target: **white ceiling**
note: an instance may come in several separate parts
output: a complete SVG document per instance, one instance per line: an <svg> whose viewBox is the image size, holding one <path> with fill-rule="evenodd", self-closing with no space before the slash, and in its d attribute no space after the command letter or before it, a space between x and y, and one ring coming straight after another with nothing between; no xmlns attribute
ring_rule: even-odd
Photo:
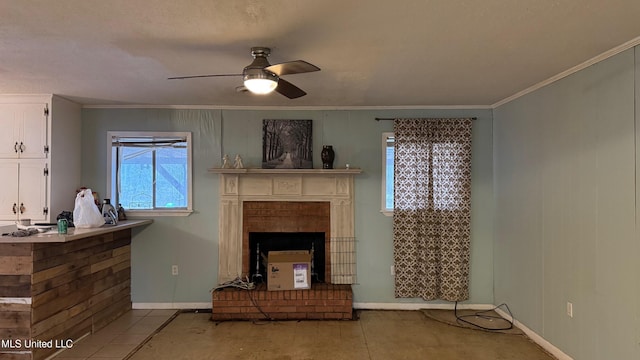
<svg viewBox="0 0 640 360"><path fill-rule="evenodd" d="M491 105L640 36L640 1L636 0L361 0L64 0L0 0L0 93L55 93L85 104L111 104L341 107ZM321 67L320 72L284 76L287 80L308 92L307 96L292 101L277 93L263 96L235 92L235 87L241 84L241 77L170 80L166 77L201 74L238 73L251 62L251 46L272 47L271 63L302 59Z"/></svg>

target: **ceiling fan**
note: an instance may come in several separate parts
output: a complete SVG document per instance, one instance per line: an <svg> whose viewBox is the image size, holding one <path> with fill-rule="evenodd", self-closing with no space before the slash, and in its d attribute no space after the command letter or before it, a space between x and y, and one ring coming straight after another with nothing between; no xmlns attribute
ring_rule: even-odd
<svg viewBox="0 0 640 360"><path fill-rule="evenodd" d="M244 68L242 74L217 74L186 76L172 77L168 80L210 77L242 76L244 80L244 86L238 87L238 91L244 91L245 89L256 94L266 94L270 93L274 90L290 99L294 99L306 95L306 92L289 82L280 77L286 75L319 71L321 68L302 60L298 60L280 63L271 65L266 58L271 54L271 49L266 47L251 47L251 53L254 59L252 63Z"/></svg>

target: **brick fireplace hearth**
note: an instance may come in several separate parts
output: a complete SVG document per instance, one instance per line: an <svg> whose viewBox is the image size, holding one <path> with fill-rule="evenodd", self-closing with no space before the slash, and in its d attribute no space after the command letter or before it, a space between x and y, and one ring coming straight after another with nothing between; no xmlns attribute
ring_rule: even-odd
<svg viewBox="0 0 640 360"><path fill-rule="evenodd" d="M213 292L212 297L212 320L216 321L233 320L302 320L307 319L324 320L352 320L352 290L350 285L320 284L314 284L311 290L297 290L267 291L265 285L260 285L256 290L242 290L234 288L228 288Z"/></svg>

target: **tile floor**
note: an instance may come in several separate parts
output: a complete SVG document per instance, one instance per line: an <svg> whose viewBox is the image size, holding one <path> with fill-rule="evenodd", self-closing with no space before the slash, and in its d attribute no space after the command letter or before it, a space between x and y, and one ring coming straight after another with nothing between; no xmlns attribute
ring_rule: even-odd
<svg viewBox="0 0 640 360"><path fill-rule="evenodd" d="M87 336L74 343L73 347L63 351L51 358L54 360L78 360L82 359L101 360L120 360L124 359L133 351L152 335L164 324L176 314L177 310L131 310L102 329L95 333Z"/></svg>

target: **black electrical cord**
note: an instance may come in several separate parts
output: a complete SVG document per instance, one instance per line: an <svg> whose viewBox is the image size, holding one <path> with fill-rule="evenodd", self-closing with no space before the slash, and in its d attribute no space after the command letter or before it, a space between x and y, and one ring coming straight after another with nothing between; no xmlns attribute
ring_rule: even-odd
<svg viewBox="0 0 640 360"><path fill-rule="evenodd" d="M252 296L255 289L256 288L248 290L248 295L251 301L255 308L257 308L264 317L268 320L273 321L274 319L270 317L270 315L265 312L258 304L253 296Z"/></svg>
<svg viewBox="0 0 640 360"><path fill-rule="evenodd" d="M473 314L467 315L458 315L457 308L458 303L456 300L454 308L454 313L457 321L468 324L475 327L485 330L490 331L496 331L509 330L513 328L514 318L507 304L503 303L489 310L479 311ZM497 328L491 328L480 325L465 319L474 317L473 318L479 317L486 320L491 320L495 319L498 320L503 321L509 324L507 327ZM511 318L511 320L506 319L500 316L490 315L488 313L502 307L503 305Z"/></svg>
<svg viewBox="0 0 640 360"><path fill-rule="evenodd" d="M244 280L237 278L233 280L226 282L215 287L211 291L213 292L222 290L226 288L232 287L247 291L250 299L254 307L268 320L273 321L274 319L261 308L253 296L253 292L256 288L255 284L248 281L248 279Z"/></svg>

